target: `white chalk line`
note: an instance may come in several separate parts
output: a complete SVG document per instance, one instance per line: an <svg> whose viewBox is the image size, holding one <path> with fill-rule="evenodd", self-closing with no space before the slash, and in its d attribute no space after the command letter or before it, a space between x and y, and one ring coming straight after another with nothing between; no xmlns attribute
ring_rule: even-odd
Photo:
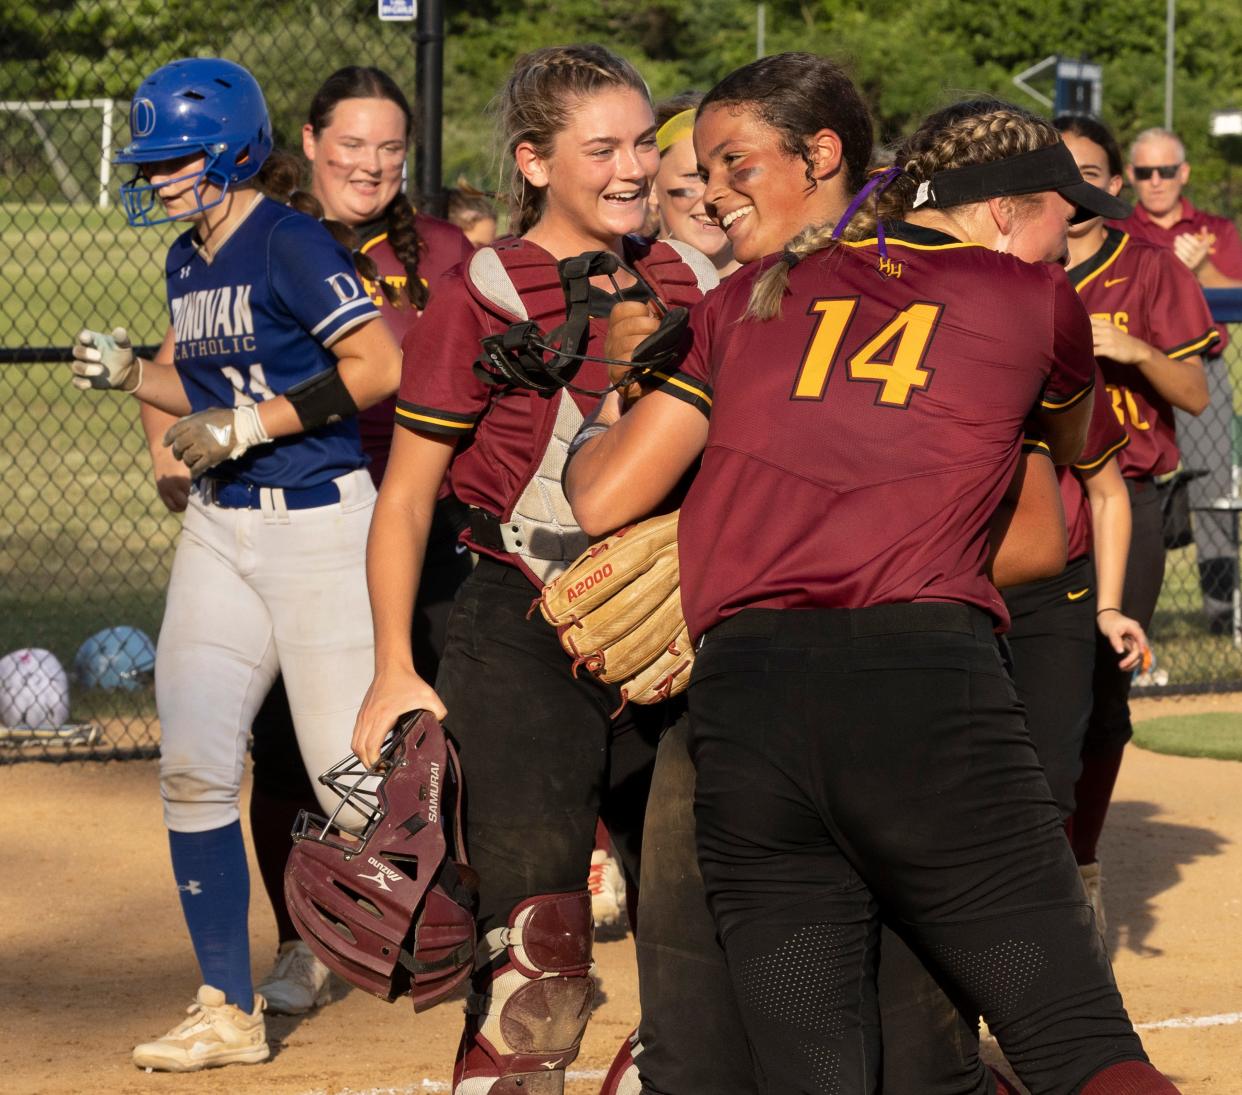
<svg viewBox="0 0 1242 1095"><path fill-rule="evenodd" d="M1204 1028L1217 1026L1234 1025L1242 1022L1242 1012L1235 1012L1208 1016L1175 1018L1152 1022L1135 1024L1135 1029L1141 1031L1163 1029L1194 1028Z"/></svg>
<svg viewBox="0 0 1242 1095"><path fill-rule="evenodd" d="M319 1088L303 1093L303 1095L421 1095L432 1092L451 1092L451 1083L424 1078L421 1082L403 1087L376 1087L364 1089L345 1088L333 1089ZM1159 1021L1134 1024L1137 1031L1148 1031L1166 1029L1199 1029L1220 1026L1236 1025L1242 1023L1242 1011L1205 1016L1172 1018ZM569 1070L566 1075L569 1081L592 1080L603 1080L606 1075L606 1070Z"/></svg>
<svg viewBox="0 0 1242 1095"><path fill-rule="evenodd" d="M451 1092L451 1083L424 1078L421 1082L403 1087L376 1087L364 1089L344 1088L317 1088L303 1093L303 1095L423 1095L430 1092ZM606 1070L570 1070L565 1074L569 1081L602 1081L607 1075Z"/></svg>

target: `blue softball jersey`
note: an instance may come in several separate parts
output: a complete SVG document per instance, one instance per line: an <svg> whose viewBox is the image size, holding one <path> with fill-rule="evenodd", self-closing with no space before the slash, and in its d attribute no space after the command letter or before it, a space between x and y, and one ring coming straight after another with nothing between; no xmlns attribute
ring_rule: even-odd
<svg viewBox="0 0 1242 1095"><path fill-rule="evenodd" d="M206 256L198 246L194 229L183 234L172 244L165 266L171 322L175 333L175 363L193 412L267 400L337 364L330 347L348 332L380 315L358 280L350 255L315 219L262 197L214 255ZM211 473L214 478L237 479L256 485L286 488L316 486L365 465L356 419L352 418L253 448L238 459L219 464Z"/></svg>

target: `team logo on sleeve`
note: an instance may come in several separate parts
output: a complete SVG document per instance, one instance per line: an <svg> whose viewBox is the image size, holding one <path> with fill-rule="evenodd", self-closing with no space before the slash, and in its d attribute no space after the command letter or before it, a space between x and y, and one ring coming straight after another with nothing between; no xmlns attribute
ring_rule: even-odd
<svg viewBox="0 0 1242 1095"><path fill-rule="evenodd" d="M363 296L363 291L357 280L351 275L347 273L336 273L325 279L342 305Z"/></svg>
<svg viewBox="0 0 1242 1095"><path fill-rule="evenodd" d="M132 137L137 138L143 138L148 136L154 131L156 123L156 111L153 102L145 97L134 100L131 106L130 122Z"/></svg>

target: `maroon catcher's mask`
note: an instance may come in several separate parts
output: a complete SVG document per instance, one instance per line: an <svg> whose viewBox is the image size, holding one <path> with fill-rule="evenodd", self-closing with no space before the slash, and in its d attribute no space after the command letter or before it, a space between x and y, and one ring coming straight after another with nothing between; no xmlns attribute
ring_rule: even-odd
<svg viewBox="0 0 1242 1095"><path fill-rule="evenodd" d="M300 936L322 962L353 985L390 1001L410 993L416 1012L441 1001L469 975L474 962L477 879L466 860L460 824L460 770L456 754L437 720L426 712L409 712L399 718L371 772L352 754L319 777L342 800L329 819L301 812L293 830L294 845L285 870L284 889L287 906ZM360 831L345 830L336 820L342 813L366 819Z"/></svg>

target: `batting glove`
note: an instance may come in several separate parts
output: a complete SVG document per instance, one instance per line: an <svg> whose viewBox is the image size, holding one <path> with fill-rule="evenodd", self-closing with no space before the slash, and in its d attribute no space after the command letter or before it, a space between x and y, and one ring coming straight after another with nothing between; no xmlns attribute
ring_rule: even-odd
<svg viewBox="0 0 1242 1095"><path fill-rule="evenodd" d="M134 353L127 330L123 327L116 327L110 335L90 330L79 331L72 350L73 385L80 390L97 389L103 390L112 389L133 393L141 386L143 375L143 362Z"/></svg>
<svg viewBox="0 0 1242 1095"><path fill-rule="evenodd" d="M184 462L194 478L225 460L238 458L255 445L271 441L262 424L256 404L247 404L234 409L213 408L181 418L169 428L164 437L164 444L171 447L174 456Z"/></svg>

